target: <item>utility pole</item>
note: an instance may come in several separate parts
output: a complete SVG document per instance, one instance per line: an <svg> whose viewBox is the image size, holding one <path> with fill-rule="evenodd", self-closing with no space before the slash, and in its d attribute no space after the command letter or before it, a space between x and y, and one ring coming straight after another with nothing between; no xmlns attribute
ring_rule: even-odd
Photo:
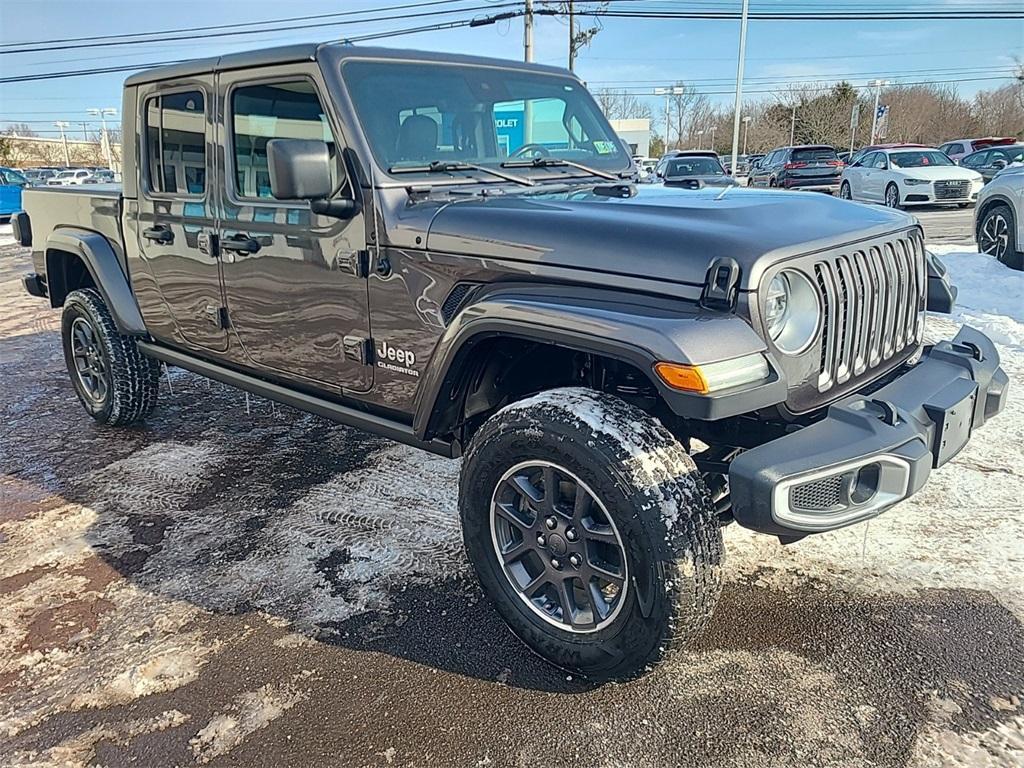
<svg viewBox="0 0 1024 768"><path fill-rule="evenodd" d="M710 142L709 149L713 151L715 150L715 133L717 129L717 125L713 125L710 129Z"/></svg>
<svg viewBox="0 0 1024 768"><path fill-rule="evenodd" d="M697 148L699 151L702 147L702 137L705 132L703 129L697 131L696 134L698 139L698 143Z"/></svg>
<svg viewBox="0 0 1024 768"><path fill-rule="evenodd" d="M874 108L873 112L871 133L870 137L869 146L875 143L878 118L878 113L881 88L888 85L889 81L877 79L870 82L869 85L875 88Z"/></svg>
<svg viewBox="0 0 1024 768"><path fill-rule="evenodd" d="M573 0L568 0L567 4L568 16L568 67L569 71L574 71L575 51L575 26L574 7Z"/></svg>
<svg viewBox="0 0 1024 768"><path fill-rule="evenodd" d="M797 108L795 104L792 108L791 125L790 141L789 143L791 147L794 144L795 136L795 120Z"/></svg>
<svg viewBox="0 0 1024 768"><path fill-rule="evenodd" d="M533 62L533 27L534 21L533 0L525 0L524 27L524 61L528 63ZM524 145L532 143L532 103L531 99L525 99L524 104L523 122L523 139Z"/></svg>
<svg viewBox="0 0 1024 768"><path fill-rule="evenodd" d="M92 115L99 116L102 124L101 143L104 150L108 168L112 169L113 164L112 155L106 121L106 116L116 114L117 110L114 108L91 108L86 111Z"/></svg>
<svg viewBox="0 0 1024 768"><path fill-rule="evenodd" d="M82 126L83 134L83 140L88 141L89 137L88 136L88 131L87 122L84 121L79 124Z"/></svg>
<svg viewBox="0 0 1024 768"><path fill-rule="evenodd" d="M749 124L751 120L751 116L743 116L742 120L744 127L743 141L743 145L742 154L745 155L747 154L747 141L749 129ZM735 156L733 162L736 162Z"/></svg>
<svg viewBox="0 0 1024 768"><path fill-rule="evenodd" d="M745 52L749 5L749 0L743 0L741 15L741 20L734 109L733 132L731 164L732 175L736 175L742 100L742 85L744 73ZM744 153L746 152L744 145Z"/></svg>
<svg viewBox="0 0 1024 768"><path fill-rule="evenodd" d="M58 121L53 124L60 130L64 153L65 163L65 167L70 167L70 160L69 149L67 139L65 132L65 128L69 127L69 123L64 121Z"/></svg>
<svg viewBox="0 0 1024 768"><path fill-rule="evenodd" d="M667 153L669 146L670 120L670 99L672 95L682 95L685 89L681 86L672 86L670 87L656 87L654 90L655 95L665 95L665 125L666 129L664 141L664 148Z"/></svg>

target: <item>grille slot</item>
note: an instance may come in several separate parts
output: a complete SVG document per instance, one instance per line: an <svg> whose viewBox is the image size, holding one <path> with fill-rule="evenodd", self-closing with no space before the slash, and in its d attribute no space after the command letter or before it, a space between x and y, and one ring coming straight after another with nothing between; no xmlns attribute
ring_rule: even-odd
<svg viewBox="0 0 1024 768"><path fill-rule="evenodd" d="M911 234L847 253L838 254L816 262L812 268L822 303L822 341L817 389L824 392L883 363L919 341L923 330L920 315L924 298L924 248L919 236Z"/></svg>
<svg viewBox="0 0 1024 768"><path fill-rule="evenodd" d="M968 199L972 183L968 180L940 180L933 183L933 191L936 199Z"/></svg>
<svg viewBox="0 0 1024 768"><path fill-rule="evenodd" d="M793 487L790 492L790 507L806 511L828 511L843 504L842 494L843 474L838 474Z"/></svg>

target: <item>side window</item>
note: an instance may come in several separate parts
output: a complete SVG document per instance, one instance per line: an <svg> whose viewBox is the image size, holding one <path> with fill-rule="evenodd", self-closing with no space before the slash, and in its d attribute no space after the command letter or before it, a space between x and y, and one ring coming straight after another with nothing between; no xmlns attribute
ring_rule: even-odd
<svg viewBox="0 0 1024 768"><path fill-rule="evenodd" d="M333 158L337 155L335 141L324 109L313 84L304 79L240 86L231 92L232 134L235 191L239 198L272 199L267 154L267 144L270 139L312 139L326 142Z"/></svg>
<svg viewBox="0 0 1024 768"><path fill-rule="evenodd" d="M886 154L882 152L878 152L880 153L876 153L874 160L874 167L881 170L884 170L888 168L888 158Z"/></svg>
<svg viewBox="0 0 1024 768"><path fill-rule="evenodd" d="M987 164L988 159L991 154L990 152L980 152L971 155L961 160L962 165L972 168L981 166Z"/></svg>
<svg viewBox="0 0 1024 768"><path fill-rule="evenodd" d="M860 160L860 166L867 168L874 168L876 161L878 157L878 153L874 152L867 155Z"/></svg>
<svg viewBox="0 0 1024 768"><path fill-rule="evenodd" d="M152 192L198 197L205 193L206 146L205 139L205 97L200 90L157 95L146 100L144 109L146 132L146 153L148 169L147 187Z"/></svg>

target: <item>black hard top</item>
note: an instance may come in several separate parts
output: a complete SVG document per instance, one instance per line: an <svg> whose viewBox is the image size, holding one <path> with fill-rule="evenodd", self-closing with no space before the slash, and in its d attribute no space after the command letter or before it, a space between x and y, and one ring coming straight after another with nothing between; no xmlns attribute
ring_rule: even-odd
<svg viewBox="0 0 1024 768"><path fill-rule="evenodd" d="M568 74L563 69L511 60L446 53L375 47L365 47L344 43L305 43L227 54L222 56L196 59L143 71L132 75L126 79L125 86L132 86L144 83L181 78L218 71L253 68L288 63L329 59L338 63L350 59L383 59L471 64L507 68L528 69L550 73Z"/></svg>

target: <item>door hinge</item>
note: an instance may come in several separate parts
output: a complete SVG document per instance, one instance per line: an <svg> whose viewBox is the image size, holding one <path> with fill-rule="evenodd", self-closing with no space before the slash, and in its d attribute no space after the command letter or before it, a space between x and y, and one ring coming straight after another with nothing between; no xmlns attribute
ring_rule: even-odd
<svg viewBox="0 0 1024 768"><path fill-rule="evenodd" d="M346 359L363 365L367 365L372 363L373 355L372 341L370 338L354 336L344 336L343 341L344 355Z"/></svg>
<svg viewBox="0 0 1024 768"><path fill-rule="evenodd" d="M219 239L217 234L206 231L201 231L198 236L197 241L197 245L200 252L215 258L219 257L220 253L219 243Z"/></svg>
<svg viewBox="0 0 1024 768"><path fill-rule="evenodd" d="M229 325L228 309L223 306L217 307L213 305L206 305L204 312L205 317L213 324L222 329L227 329Z"/></svg>
<svg viewBox="0 0 1024 768"><path fill-rule="evenodd" d="M351 253L349 260L349 268L351 273L358 278L367 278L369 275L370 255L367 250L358 250Z"/></svg>

